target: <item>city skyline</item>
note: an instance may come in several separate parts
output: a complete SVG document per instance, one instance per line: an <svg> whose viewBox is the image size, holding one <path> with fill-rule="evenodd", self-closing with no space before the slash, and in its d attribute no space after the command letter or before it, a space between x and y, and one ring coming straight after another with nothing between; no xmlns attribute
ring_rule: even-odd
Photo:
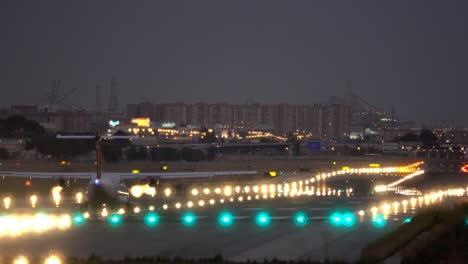
<svg viewBox="0 0 468 264"><path fill-rule="evenodd" d="M351 3L298 1L287 5L274 1L252 3L246 8L243 4L207 1L187 2L138 2L130 7L118 1L67 3L48 1L8 1L0 14L7 22L0 26L6 41L0 43L0 50L2 54L0 86L3 93L0 104L38 103L49 88L51 80L62 79L66 90L78 87L72 102L90 109L94 107L95 85L104 86L103 99L108 97L109 80L114 76L118 79L118 92L123 104L143 101L162 102L217 102L244 103L251 100L267 104L272 103L306 104L326 101L328 96L346 93L345 80L353 81L353 90L368 101L389 111L394 106L400 117L409 120L420 120L425 123L437 120L453 120L466 125L468 118L462 111L468 91L468 77L464 74L468 57L466 48L468 40L463 25L468 22L464 12L467 6L462 0L439 5L438 1L377 3L370 1L355 1Z"/></svg>

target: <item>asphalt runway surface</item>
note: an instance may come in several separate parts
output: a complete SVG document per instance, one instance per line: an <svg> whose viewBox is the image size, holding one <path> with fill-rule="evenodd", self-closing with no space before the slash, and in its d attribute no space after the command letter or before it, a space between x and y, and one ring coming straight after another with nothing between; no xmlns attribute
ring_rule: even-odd
<svg viewBox="0 0 468 264"><path fill-rule="evenodd" d="M13 255L43 256L52 252L65 256L87 257L93 254L106 258L114 258L151 256L193 258L212 257L219 254L230 260L260 260L276 258L286 260L301 259L322 260L326 258L352 261L358 258L362 249L365 245L397 227L418 210L419 204L414 210L409 204L406 213L401 209L395 213L392 209L383 228L374 226L368 210L373 206L409 198L395 195L370 195L373 186L381 182L395 181L393 176L350 176L328 180L326 188L339 189L354 188L353 196L308 196L237 202L230 202L226 200L225 204L206 205L202 208L196 207L189 209L185 208L163 211L160 206L156 206L156 211L160 216L160 223L154 227L146 227L143 219L146 207L141 206L142 212L138 214L128 213L120 226L110 226L105 219L90 220L82 226L73 226L70 230L48 232L41 234L28 234L17 237L3 237L0 241L0 255ZM424 186L427 190L442 186L466 184L467 180L466 175L447 173L436 174L429 173L404 183L408 187ZM356 223L350 227L332 225L329 218L335 212L353 212L356 217ZM219 212L230 211L235 218L232 227L220 227L217 221ZM256 226L255 219L258 212L268 212L271 217L271 224L263 227ZM183 212L192 211L198 217L194 226L185 226L181 219ZM300 211L306 213L310 221L304 226L294 225L293 216ZM72 213L74 209L64 207L58 209L50 207L49 212L64 212ZM22 211L34 213L27 206L25 197ZM362 218L356 213L360 210L366 210L366 215ZM284 179L276 178L272 182L279 183ZM294 174L289 180L302 177Z"/></svg>
<svg viewBox="0 0 468 264"><path fill-rule="evenodd" d="M198 217L194 226L184 226L181 221L182 209L178 212L161 212L160 223L154 227L146 227L143 221L143 213L124 217L121 226L109 226L105 220L95 220L78 227L73 227L69 230L42 234L34 234L13 238L0 239L0 253L10 255L25 254L36 256L53 252L68 256L86 257L93 254L108 258L122 258L126 256L154 256L190 258L209 257L219 254L228 259L235 260L259 260L276 258L288 260L293 259L304 259L321 260L327 258L333 259L354 260L358 258L361 250L366 244L398 226L412 211L390 215L386 225L380 228L373 226L370 216L364 216L362 220L356 213L356 222L352 227L332 226L329 220L331 214L336 211L355 213L361 209L367 209L376 202L376 197L307 197L298 199L286 199L226 204L207 208L191 210ZM218 213L229 210L235 218L232 227L219 227L217 220ZM268 212L271 217L271 224L264 227L256 226L255 217L258 212ZM295 226L293 216L298 210L308 214L309 222L304 226Z"/></svg>

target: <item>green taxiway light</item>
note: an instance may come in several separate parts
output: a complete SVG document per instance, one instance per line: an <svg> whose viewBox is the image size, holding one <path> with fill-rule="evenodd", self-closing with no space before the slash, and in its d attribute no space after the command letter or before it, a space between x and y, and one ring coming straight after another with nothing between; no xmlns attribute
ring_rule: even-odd
<svg viewBox="0 0 468 264"><path fill-rule="evenodd" d="M330 217L330 220L331 224L337 226L341 225L342 221L342 217L341 213L337 212L333 213Z"/></svg>
<svg viewBox="0 0 468 264"><path fill-rule="evenodd" d="M78 214L73 215L72 220L75 225L81 225L85 223L85 219L83 215L80 213L76 213Z"/></svg>
<svg viewBox="0 0 468 264"><path fill-rule="evenodd" d="M271 223L271 219L269 214L266 212L261 212L256 215L255 220L256 224L261 227L265 227L269 225Z"/></svg>
<svg viewBox="0 0 468 264"><path fill-rule="evenodd" d="M196 222L197 219L195 214L194 214L190 212L186 212L182 217L182 221L185 226L193 226Z"/></svg>
<svg viewBox="0 0 468 264"><path fill-rule="evenodd" d="M409 223L413 220L409 217L405 219L404 222L405 223Z"/></svg>
<svg viewBox="0 0 468 264"><path fill-rule="evenodd" d="M299 212L294 215L294 223L298 226L305 226L308 222L308 218L307 214L306 214L302 212Z"/></svg>
<svg viewBox="0 0 468 264"><path fill-rule="evenodd" d="M330 217L330 223L335 226L339 226L350 227L354 225L356 221L355 215L353 213L347 212L342 213L340 212L334 212Z"/></svg>
<svg viewBox="0 0 468 264"><path fill-rule="evenodd" d="M372 222L375 227L384 227L386 223L386 221L384 217L382 215L378 214L379 215L375 215L377 216L373 218Z"/></svg>
<svg viewBox="0 0 468 264"><path fill-rule="evenodd" d="M114 214L109 216L108 221L111 226L118 226L122 223L122 219L120 215L116 214Z"/></svg>
<svg viewBox="0 0 468 264"><path fill-rule="evenodd" d="M153 212L149 212L145 215L144 220L145 224L148 226L152 227L156 226L159 222L159 218L160 218L158 214Z"/></svg>
<svg viewBox="0 0 468 264"><path fill-rule="evenodd" d="M355 219L355 215L353 213L347 212L343 214L343 221L344 219L343 224L345 226L350 227L354 225L356 220Z"/></svg>
<svg viewBox="0 0 468 264"><path fill-rule="evenodd" d="M232 214L228 212L222 212L218 217L218 223L223 227L227 227L231 226L234 222L234 218Z"/></svg>

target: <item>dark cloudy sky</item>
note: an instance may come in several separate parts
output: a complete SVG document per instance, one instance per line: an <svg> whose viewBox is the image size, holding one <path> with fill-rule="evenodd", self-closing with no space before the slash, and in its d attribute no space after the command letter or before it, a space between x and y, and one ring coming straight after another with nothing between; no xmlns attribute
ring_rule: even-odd
<svg viewBox="0 0 468 264"><path fill-rule="evenodd" d="M251 100L266 103L312 103L325 101L330 95L339 95L345 92L345 80L352 80L354 91L373 104L389 109L394 106L402 118L428 121L441 119L456 120L468 125L468 1L433 0L351 1L252 1L152 1L39 1L3 0L0 5L0 105L38 102L50 85L51 79L62 79L66 88L80 87L70 101L88 107L94 107L94 88L96 84L108 86L108 80L115 74L119 83L119 96L121 103L145 100L156 102L182 101L191 102L197 101L242 103Z"/></svg>

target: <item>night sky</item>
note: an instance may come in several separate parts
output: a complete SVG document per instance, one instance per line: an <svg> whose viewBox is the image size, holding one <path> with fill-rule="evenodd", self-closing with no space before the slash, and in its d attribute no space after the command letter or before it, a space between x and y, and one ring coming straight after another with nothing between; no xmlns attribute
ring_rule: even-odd
<svg viewBox="0 0 468 264"><path fill-rule="evenodd" d="M143 101L161 102L184 101L189 103L199 101L241 103L245 102L307 104L325 102L330 95L342 95L346 92L345 81L352 80L354 91L368 101L389 110L393 105L401 118L428 122L436 120L455 120L468 126L468 1L397 0L387 1L271 1L115 1L32 1L8 0L0 3L0 107L18 103L39 103L53 79L62 79L66 90L76 86L80 89L67 101L93 109L95 102L95 86L99 84L108 87L111 76L117 77L120 104Z"/></svg>

